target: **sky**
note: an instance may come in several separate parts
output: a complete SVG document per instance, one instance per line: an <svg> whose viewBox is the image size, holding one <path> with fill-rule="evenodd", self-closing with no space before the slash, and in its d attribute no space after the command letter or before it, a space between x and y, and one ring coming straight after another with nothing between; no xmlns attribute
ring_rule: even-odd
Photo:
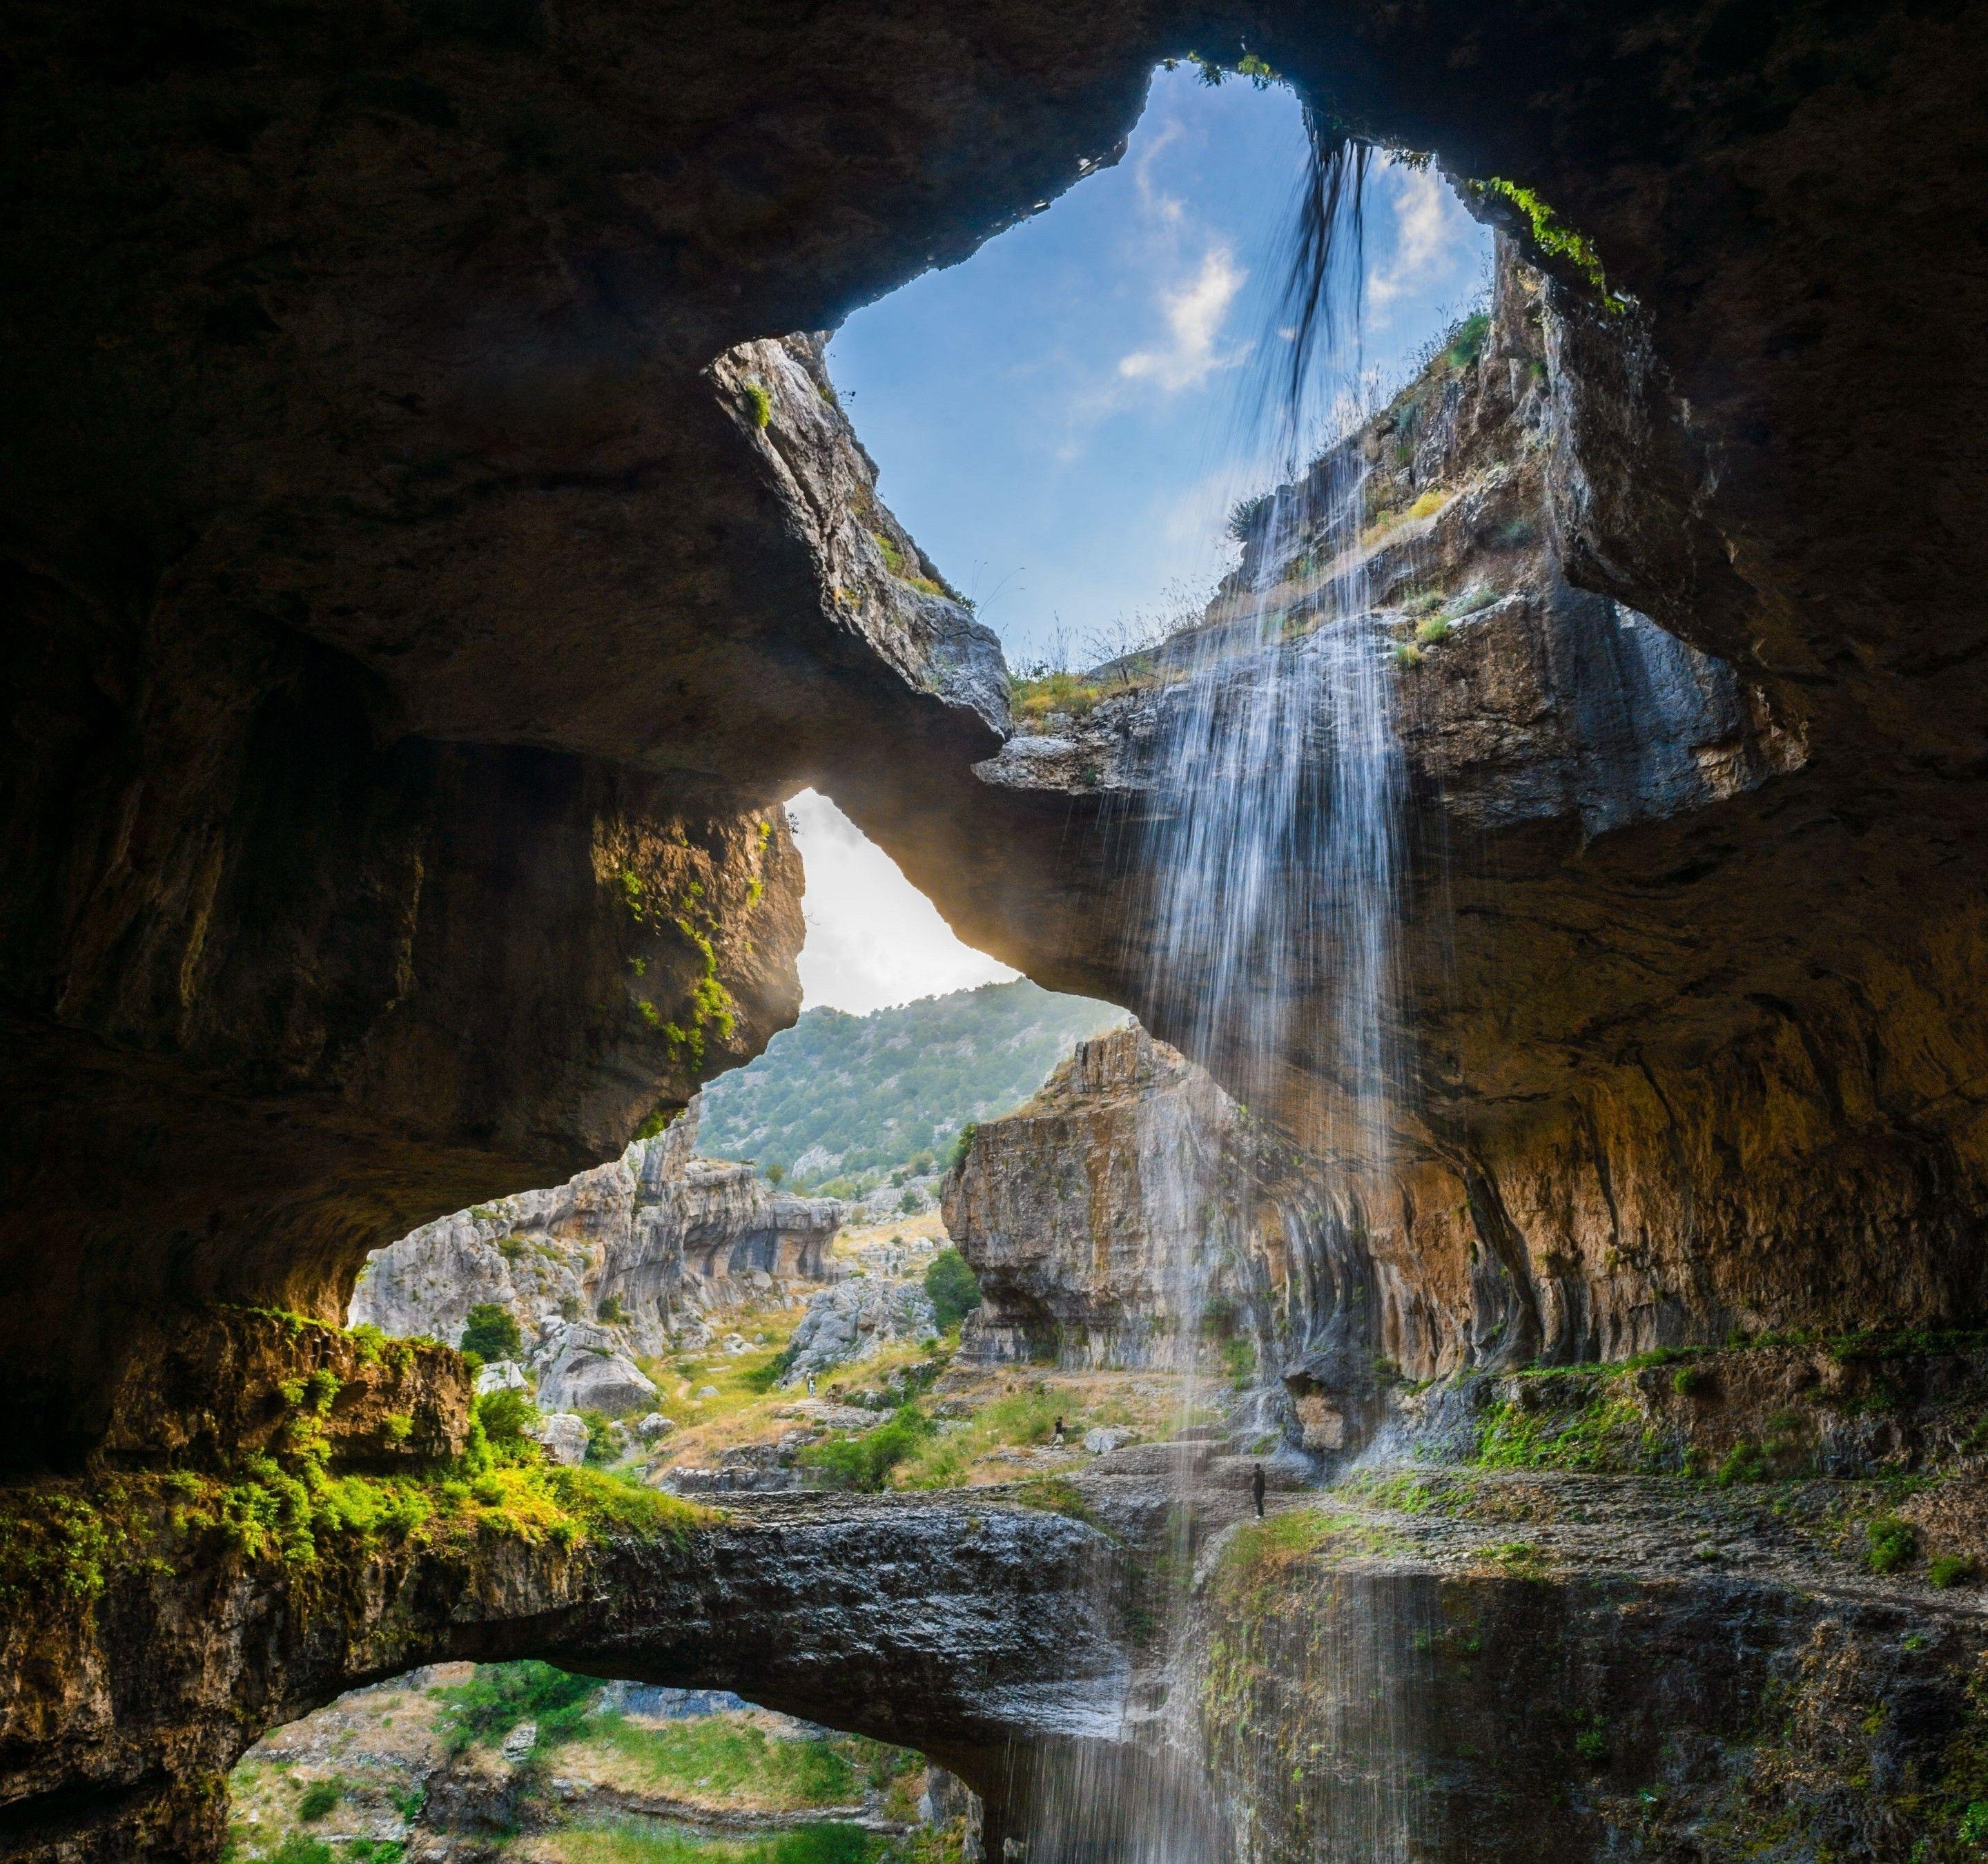
<svg viewBox="0 0 1988 1864"><path fill-rule="evenodd" d="M859 435L878 465L882 498L1002 639L1011 664L1087 664L1109 656L1123 620L1195 610L1233 556L1224 527L1235 501L1270 482L1262 443L1242 418L1286 334L1276 328L1277 259L1305 157L1300 109L1290 92L1232 79L1215 88L1188 66L1158 73L1126 154L952 269L928 273L851 316L829 346L829 370ZM856 1013L1016 975L961 942L886 855L826 799L810 790L789 803L806 868L803 1003ZM1481 298L1488 287L1489 241L1435 172L1383 164L1369 180L1357 377L1381 397L1406 377L1417 350Z"/></svg>
<svg viewBox="0 0 1988 1864"><path fill-rule="evenodd" d="M958 941L928 900L908 882L895 864L829 800L810 789L793 797L786 807L806 871L803 907L806 937L798 962L804 1007L832 1006L859 1016L888 1006L1015 977L1019 974Z"/></svg>
<svg viewBox="0 0 1988 1864"><path fill-rule="evenodd" d="M883 499L1002 638L1012 664L1096 659L1120 617L1172 613L1202 595L1232 559L1223 529L1235 500L1269 482L1258 442L1241 418L1276 345L1279 255L1306 148L1298 102L1290 91L1232 78L1215 88L1184 66L1155 73L1148 104L1120 163L1096 172L956 267L927 274L850 316L829 346L829 369L862 440L879 465ZM1405 379L1415 351L1488 289L1489 239L1435 171L1383 164L1368 184L1361 358L1362 377L1385 393Z"/></svg>

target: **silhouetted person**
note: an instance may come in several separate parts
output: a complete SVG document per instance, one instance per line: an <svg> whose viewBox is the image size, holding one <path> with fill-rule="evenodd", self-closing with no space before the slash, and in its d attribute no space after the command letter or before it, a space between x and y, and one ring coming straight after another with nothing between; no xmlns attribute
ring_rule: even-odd
<svg viewBox="0 0 1988 1864"><path fill-rule="evenodd" d="M1060 1447L1063 1446L1065 1440L1063 1419L1059 1415L1055 1420L1053 1434L1053 1442L1055 1446Z"/></svg>
<svg viewBox="0 0 1988 1864"><path fill-rule="evenodd" d="M1266 1481L1263 1464L1259 1462L1253 1465L1251 1481L1251 1489L1256 1517L1260 1519L1265 1516L1264 1505L1266 1487Z"/></svg>

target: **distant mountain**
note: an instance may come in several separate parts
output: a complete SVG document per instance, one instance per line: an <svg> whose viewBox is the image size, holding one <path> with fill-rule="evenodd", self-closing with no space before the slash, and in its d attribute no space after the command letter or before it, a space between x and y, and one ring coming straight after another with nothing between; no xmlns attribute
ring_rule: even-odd
<svg viewBox="0 0 1988 1864"><path fill-rule="evenodd" d="M844 1195L895 1170L928 1171L965 1124L1006 1113L1033 1094L1078 1041L1124 1020L1125 1012L1098 1001L1049 993L1026 979L916 1001L859 1017L829 1008L808 1010L750 1064L706 1085L698 1148L705 1155L780 1165L797 1188L835 1185Z"/></svg>

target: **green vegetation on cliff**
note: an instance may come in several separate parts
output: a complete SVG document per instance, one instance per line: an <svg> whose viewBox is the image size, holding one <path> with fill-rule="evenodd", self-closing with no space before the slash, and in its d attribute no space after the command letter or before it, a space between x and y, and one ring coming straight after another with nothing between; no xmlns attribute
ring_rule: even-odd
<svg viewBox="0 0 1988 1864"><path fill-rule="evenodd" d="M750 1159L783 1170L795 1189L904 1168L930 1169L954 1135L969 1122L999 1115L1028 1100L1080 1040L1123 1020L1122 1010L1090 1000L1057 995L1022 979L916 1001L859 1017L830 1009L810 1010L749 1064L705 1087L699 1145L708 1156Z"/></svg>

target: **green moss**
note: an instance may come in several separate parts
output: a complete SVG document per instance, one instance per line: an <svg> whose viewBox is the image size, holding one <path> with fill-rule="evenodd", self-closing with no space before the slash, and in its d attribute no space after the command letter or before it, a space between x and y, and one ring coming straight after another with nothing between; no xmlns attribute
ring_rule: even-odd
<svg viewBox="0 0 1988 1864"><path fill-rule="evenodd" d="M1584 1471L1649 1471L1658 1465L1657 1446L1646 1436L1640 1412L1632 1399L1611 1392L1604 1385L1573 1407L1504 1401L1492 1409L1480 1425L1474 1460L1484 1467Z"/></svg>
<svg viewBox="0 0 1988 1864"><path fill-rule="evenodd" d="M1973 1583L1980 1575L1979 1562L1971 1555L1951 1554L1938 1556L1929 1561L1927 1576L1929 1584L1943 1589Z"/></svg>
<svg viewBox="0 0 1988 1864"><path fill-rule="evenodd" d="M1385 1477L1371 1473L1362 1473L1340 1485L1338 1492L1352 1500L1374 1508L1411 1514L1423 1513L1435 1505L1435 1498L1430 1487L1422 1480L1404 1473Z"/></svg>
<svg viewBox="0 0 1988 1864"><path fill-rule="evenodd" d="M762 431L769 427L773 414L773 401L769 392L764 386L756 381L746 381L742 391L750 417L756 428Z"/></svg>

